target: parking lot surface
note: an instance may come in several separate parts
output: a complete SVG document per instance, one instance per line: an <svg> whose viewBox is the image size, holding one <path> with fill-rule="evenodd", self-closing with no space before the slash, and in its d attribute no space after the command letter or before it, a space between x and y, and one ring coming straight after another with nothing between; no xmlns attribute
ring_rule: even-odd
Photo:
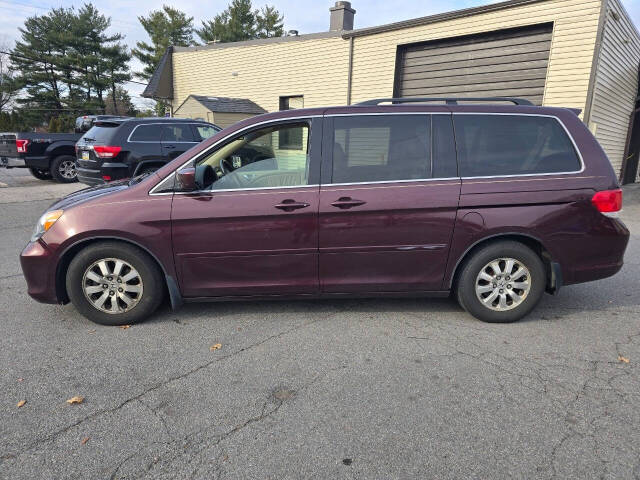
<svg viewBox="0 0 640 480"><path fill-rule="evenodd" d="M547 296L526 320L510 325L483 324L466 314L452 300L417 299L191 304L174 313L165 306L152 320L126 328L97 326L84 319L70 306L41 305L28 298L17 258L42 211L58 197L80 187L33 180L24 171L0 172L0 479L107 479L318 478L379 479L434 478L536 478L617 479L640 477L640 187L626 188L623 218L632 232L624 269L615 277L594 283L563 288L558 297ZM80 404L67 403L74 395L85 398Z"/></svg>

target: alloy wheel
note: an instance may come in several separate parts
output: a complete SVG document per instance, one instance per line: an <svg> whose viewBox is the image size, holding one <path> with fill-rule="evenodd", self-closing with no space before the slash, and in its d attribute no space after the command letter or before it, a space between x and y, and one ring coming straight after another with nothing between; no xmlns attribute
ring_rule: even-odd
<svg viewBox="0 0 640 480"><path fill-rule="evenodd" d="M61 176L66 179L74 179L77 175L75 161L69 160L65 160L60 163L58 170Z"/></svg>
<svg viewBox="0 0 640 480"><path fill-rule="evenodd" d="M103 312L111 314L120 314L131 310L141 301L143 293L143 284L141 275L132 265L120 259L114 258L106 258L97 261L87 268L83 276L82 283L84 295L93 307Z"/></svg>
<svg viewBox="0 0 640 480"><path fill-rule="evenodd" d="M529 270L523 263L513 258L498 258L486 264L480 271L476 278L475 287L476 296L485 307L495 311L507 311L518 307L527 297L531 289L531 278Z"/></svg>

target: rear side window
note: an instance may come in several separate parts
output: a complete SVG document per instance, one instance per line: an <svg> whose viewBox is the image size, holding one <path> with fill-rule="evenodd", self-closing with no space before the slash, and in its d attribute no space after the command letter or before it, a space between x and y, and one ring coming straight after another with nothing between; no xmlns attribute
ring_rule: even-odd
<svg viewBox="0 0 640 480"><path fill-rule="evenodd" d="M454 115L454 120L458 153L460 175L464 177L518 175L569 172L579 171L581 167L577 153L567 133L558 120L552 117L517 115Z"/></svg>
<svg viewBox="0 0 640 480"><path fill-rule="evenodd" d="M114 136L117 131L117 128L121 125L114 123L101 123L100 126L93 126L84 134L83 138L91 140L96 142L108 144Z"/></svg>
<svg viewBox="0 0 640 480"><path fill-rule="evenodd" d="M370 116L334 117L333 171L332 183L347 183L423 179L432 177L431 154L431 117L427 115L374 115Z"/></svg>
<svg viewBox="0 0 640 480"><path fill-rule="evenodd" d="M166 125L161 125L162 131L162 136L161 138L163 142L195 142L195 141L191 127L189 124L170 124Z"/></svg>
<svg viewBox="0 0 640 480"><path fill-rule="evenodd" d="M138 142L160 142L161 125L149 125L140 125L136 127L132 133L129 141Z"/></svg>

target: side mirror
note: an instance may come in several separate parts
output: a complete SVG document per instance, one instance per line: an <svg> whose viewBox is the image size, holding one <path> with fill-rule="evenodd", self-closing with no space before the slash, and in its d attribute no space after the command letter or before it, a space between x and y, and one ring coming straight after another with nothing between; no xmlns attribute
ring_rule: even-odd
<svg viewBox="0 0 640 480"><path fill-rule="evenodd" d="M196 179L196 171L195 167L186 167L181 169L176 172L176 190L183 192L192 192L198 190Z"/></svg>

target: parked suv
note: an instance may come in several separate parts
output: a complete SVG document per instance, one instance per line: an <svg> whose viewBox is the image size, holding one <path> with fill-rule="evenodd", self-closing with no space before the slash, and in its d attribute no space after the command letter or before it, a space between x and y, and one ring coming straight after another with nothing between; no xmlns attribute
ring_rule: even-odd
<svg viewBox="0 0 640 480"><path fill-rule="evenodd" d="M111 325L126 324L148 318L167 294L174 308L184 301L238 299L366 296L455 295L464 310L487 322L512 322L530 313L545 292L557 293L561 286L609 277L621 269L630 232L616 216L622 205L622 194L610 162L594 137L571 109L530 106L525 100L507 99L515 104L460 104L453 98L442 104L394 99L392 106L376 101L354 106L283 111L247 119L219 133L150 175L72 194L51 207L42 217L20 259L31 297L43 302L73 303L80 312L95 322ZM242 153L256 147L272 149L273 157L253 162Z"/></svg>
<svg viewBox="0 0 640 480"><path fill-rule="evenodd" d="M220 131L220 127L209 123L177 118L112 118L96 120L91 128L76 144L78 180L89 185L96 185L133 176L134 174L156 169L177 157L198 143Z"/></svg>

